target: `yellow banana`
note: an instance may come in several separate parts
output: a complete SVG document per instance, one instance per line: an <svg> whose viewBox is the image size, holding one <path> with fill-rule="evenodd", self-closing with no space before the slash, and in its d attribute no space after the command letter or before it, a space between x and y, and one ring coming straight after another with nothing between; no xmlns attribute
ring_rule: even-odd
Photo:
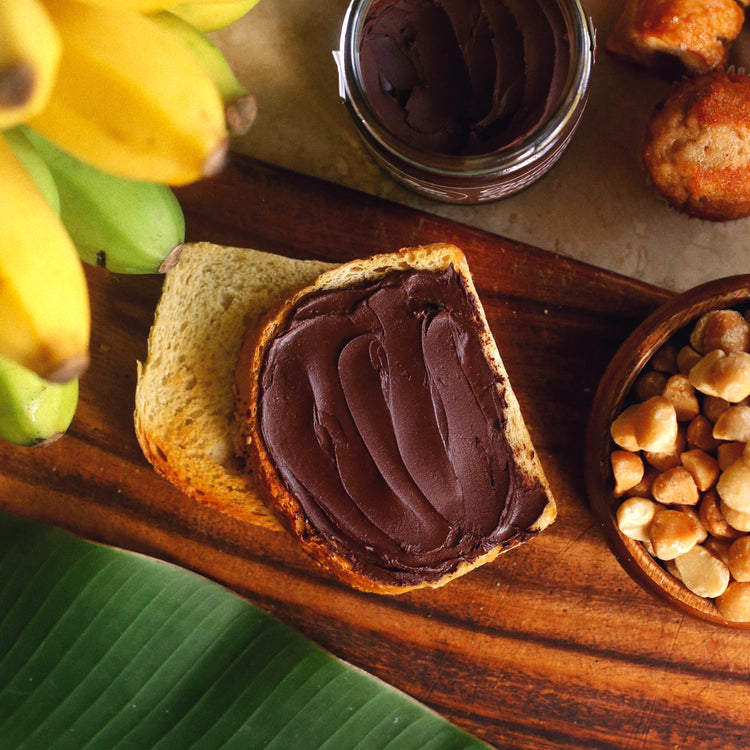
<svg viewBox="0 0 750 750"><path fill-rule="evenodd" d="M246 14L253 6L257 4L258 0L230 0L226 2L204 2L198 1L180 3L169 8L169 10L192 24L203 32L211 32L225 27L238 20Z"/></svg>
<svg viewBox="0 0 750 750"><path fill-rule="evenodd" d="M221 50L210 40L206 34L184 19L168 11L162 11L149 16L169 36L182 42L212 79L220 93L225 105L226 124L230 135L237 136L245 134L254 122L257 111L257 104L255 99L239 81Z"/></svg>
<svg viewBox="0 0 750 750"><path fill-rule="evenodd" d="M65 0L47 0L47 7L63 41L63 50L56 82L46 109L27 123L66 151L102 170L132 179L174 185L186 184L219 170L223 164L227 146L227 135L222 98L210 78L180 42L169 38L147 17L135 11L114 9Z"/></svg>
<svg viewBox="0 0 750 750"><path fill-rule="evenodd" d="M41 0L1 0L0 5L0 129L5 129L25 121L42 110L48 100L57 72L61 49L60 38Z"/></svg>
<svg viewBox="0 0 750 750"><path fill-rule="evenodd" d="M85 275L74 246L61 221L5 139L0 139L0 226L2 230L2 247L0 251L0 356L5 356L47 379L62 382L78 376L87 367L90 327L89 299Z"/></svg>

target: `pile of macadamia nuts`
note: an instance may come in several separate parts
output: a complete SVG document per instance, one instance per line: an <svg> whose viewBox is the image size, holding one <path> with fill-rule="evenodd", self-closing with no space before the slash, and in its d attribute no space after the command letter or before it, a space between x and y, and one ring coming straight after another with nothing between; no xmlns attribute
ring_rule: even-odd
<svg viewBox="0 0 750 750"><path fill-rule="evenodd" d="M651 359L633 385L627 407L612 421L610 432L616 447L610 454L620 532L644 545L647 551L692 593L713 600L718 611L726 621L750 622L750 314L734 309L708 311L691 327L672 337Z"/></svg>

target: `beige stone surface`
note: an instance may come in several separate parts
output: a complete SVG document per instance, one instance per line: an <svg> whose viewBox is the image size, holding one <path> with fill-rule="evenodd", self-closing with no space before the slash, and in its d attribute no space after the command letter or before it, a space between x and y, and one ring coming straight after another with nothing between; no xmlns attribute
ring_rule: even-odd
<svg viewBox="0 0 750 750"><path fill-rule="evenodd" d="M639 159L639 146L647 117L670 84L615 60L603 48L621 5L615 0L584 0L584 7L597 29L598 46L589 102L575 137L560 161L546 177L518 195L482 206L451 206L423 199L401 187L377 166L362 145L338 93L337 72L332 53L337 47L347 0L262 0L242 20L214 34L241 79L258 98L259 114L253 129L233 145L236 150L268 162L383 197L661 286L680 291L707 280L750 271L750 219L719 224L686 217L669 208L648 183ZM735 64L744 62L747 28L735 48Z"/></svg>

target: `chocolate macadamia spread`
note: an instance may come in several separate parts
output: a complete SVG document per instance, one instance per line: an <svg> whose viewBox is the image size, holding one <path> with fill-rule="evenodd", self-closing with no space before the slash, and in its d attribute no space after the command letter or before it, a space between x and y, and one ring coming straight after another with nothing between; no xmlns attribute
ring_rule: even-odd
<svg viewBox="0 0 750 750"><path fill-rule="evenodd" d="M316 292L298 304L268 347L259 380L259 428L269 456L288 491L295 497L312 527L352 561L353 567L374 580L401 586L437 580L464 561L472 561L497 545L504 547L534 535L530 530L548 501L542 487L522 476L504 434L504 404L498 388L499 376L486 359L480 335L482 329L478 310L460 275L451 267L442 272L418 270L396 271L359 286Z"/></svg>
<svg viewBox="0 0 750 750"><path fill-rule="evenodd" d="M535 130L559 104L571 63L567 28L557 0L374 0L364 21L359 50L362 85L376 116L395 137L421 152L461 155L485 154L507 147Z"/></svg>

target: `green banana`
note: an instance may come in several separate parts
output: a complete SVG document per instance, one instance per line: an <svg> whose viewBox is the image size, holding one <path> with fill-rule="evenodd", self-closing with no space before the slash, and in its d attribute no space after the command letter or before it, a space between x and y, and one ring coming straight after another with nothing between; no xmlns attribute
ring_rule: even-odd
<svg viewBox="0 0 750 750"><path fill-rule="evenodd" d="M219 47L210 40L206 34L186 20L169 11L161 11L151 15L152 20L161 28L164 33L181 41L190 51L215 84L224 102L227 128L231 136L238 136L245 134L254 122L257 112L257 104L255 99L238 79Z"/></svg>
<svg viewBox="0 0 750 750"><path fill-rule="evenodd" d="M62 384L48 382L31 371L8 359L0 357L0 439L22 446L32 446L50 442L64 434L70 425L77 409L79 393L79 382L77 378Z"/></svg>
<svg viewBox="0 0 750 750"><path fill-rule="evenodd" d="M21 162L56 213L60 214L60 196L54 178L49 168L20 127L15 127L1 132L17 157Z"/></svg>
<svg viewBox="0 0 750 750"><path fill-rule="evenodd" d="M185 221L181 206L171 188L165 185L126 179L97 169L62 150L31 128L22 125L22 131L47 165L56 183L60 202L60 216L82 260L86 263L106 268L115 273L144 274L163 272L175 262L185 237Z"/></svg>

